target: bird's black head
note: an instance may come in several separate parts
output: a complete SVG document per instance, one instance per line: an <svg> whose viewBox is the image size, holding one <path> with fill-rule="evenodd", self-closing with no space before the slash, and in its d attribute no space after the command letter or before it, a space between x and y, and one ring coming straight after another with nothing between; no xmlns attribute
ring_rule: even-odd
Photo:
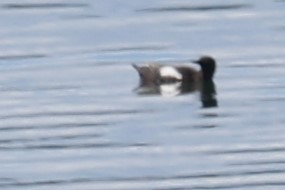
<svg viewBox="0 0 285 190"><path fill-rule="evenodd" d="M203 76L203 79L206 80L212 80L213 77L215 72L216 67L216 63L214 59L212 57L208 56L203 56L198 60L192 62L199 64L201 67L202 72Z"/></svg>

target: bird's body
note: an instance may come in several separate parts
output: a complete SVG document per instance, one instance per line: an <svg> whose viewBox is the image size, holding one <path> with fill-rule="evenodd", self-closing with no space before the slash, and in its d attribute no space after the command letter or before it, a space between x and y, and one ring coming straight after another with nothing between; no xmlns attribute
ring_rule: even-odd
<svg viewBox="0 0 285 190"><path fill-rule="evenodd" d="M193 62L198 64L201 66L201 70L196 70L195 68L187 66L175 66L156 64L152 64L141 66L133 65L133 66L138 72L142 83L145 84L158 84L176 82L191 83L195 83L201 81L208 80L212 80L215 70L215 60L212 58L208 56L204 56L198 60Z"/></svg>

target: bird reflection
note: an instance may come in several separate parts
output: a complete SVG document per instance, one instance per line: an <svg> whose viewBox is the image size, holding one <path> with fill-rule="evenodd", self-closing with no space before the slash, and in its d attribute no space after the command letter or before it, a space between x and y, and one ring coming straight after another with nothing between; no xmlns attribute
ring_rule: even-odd
<svg viewBox="0 0 285 190"><path fill-rule="evenodd" d="M179 95L197 92L201 93L200 94L200 98L202 105L203 108L207 108L216 107L218 106L218 102L216 98L216 91L215 84L213 80L204 80L206 81L188 83L186 82L179 82L163 83L159 84L153 83L144 83L143 80L135 90L138 95L151 95L172 96L177 96Z"/></svg>
<svg viewBox="0 0 285 190"><path fill-rule="evenodd" d="M216 90L214 81L210 80L206 80L208 81L203 81L201 90L200 91L200 96L202 104L202 105L204 108L217 107L218 105L218 103L216 97Z"/></svg>

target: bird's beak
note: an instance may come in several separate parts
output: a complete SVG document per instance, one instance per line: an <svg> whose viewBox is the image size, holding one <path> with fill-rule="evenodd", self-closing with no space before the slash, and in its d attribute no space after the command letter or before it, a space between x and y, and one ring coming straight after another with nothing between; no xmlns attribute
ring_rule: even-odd
<svg viewBox="0 0 285 190"><path fill-rule="evenodd" d="M191 60L191 62L196 64L200 64L199 60Z"/></svg>

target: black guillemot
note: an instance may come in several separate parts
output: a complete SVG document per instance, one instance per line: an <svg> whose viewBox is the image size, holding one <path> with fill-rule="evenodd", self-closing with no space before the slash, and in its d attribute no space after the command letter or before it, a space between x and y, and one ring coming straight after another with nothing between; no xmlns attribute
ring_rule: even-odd
<svg viewBox="0 0 285 190"><path fill-rule="evenodd" d="M133 67L137 70L140 77L142 83L147 84L153 83L154 84L159 84L175 82L191 83L196 82L203 81L212 80L216 69L216 63L214 59L212 57L208 56L202 56L199 60L195 60L191 62L198 64L202 68L199 70L195 70L197 69L187 66L174 66L158 64L150 64L142 66L140 66L133 64Z"/></svg>

